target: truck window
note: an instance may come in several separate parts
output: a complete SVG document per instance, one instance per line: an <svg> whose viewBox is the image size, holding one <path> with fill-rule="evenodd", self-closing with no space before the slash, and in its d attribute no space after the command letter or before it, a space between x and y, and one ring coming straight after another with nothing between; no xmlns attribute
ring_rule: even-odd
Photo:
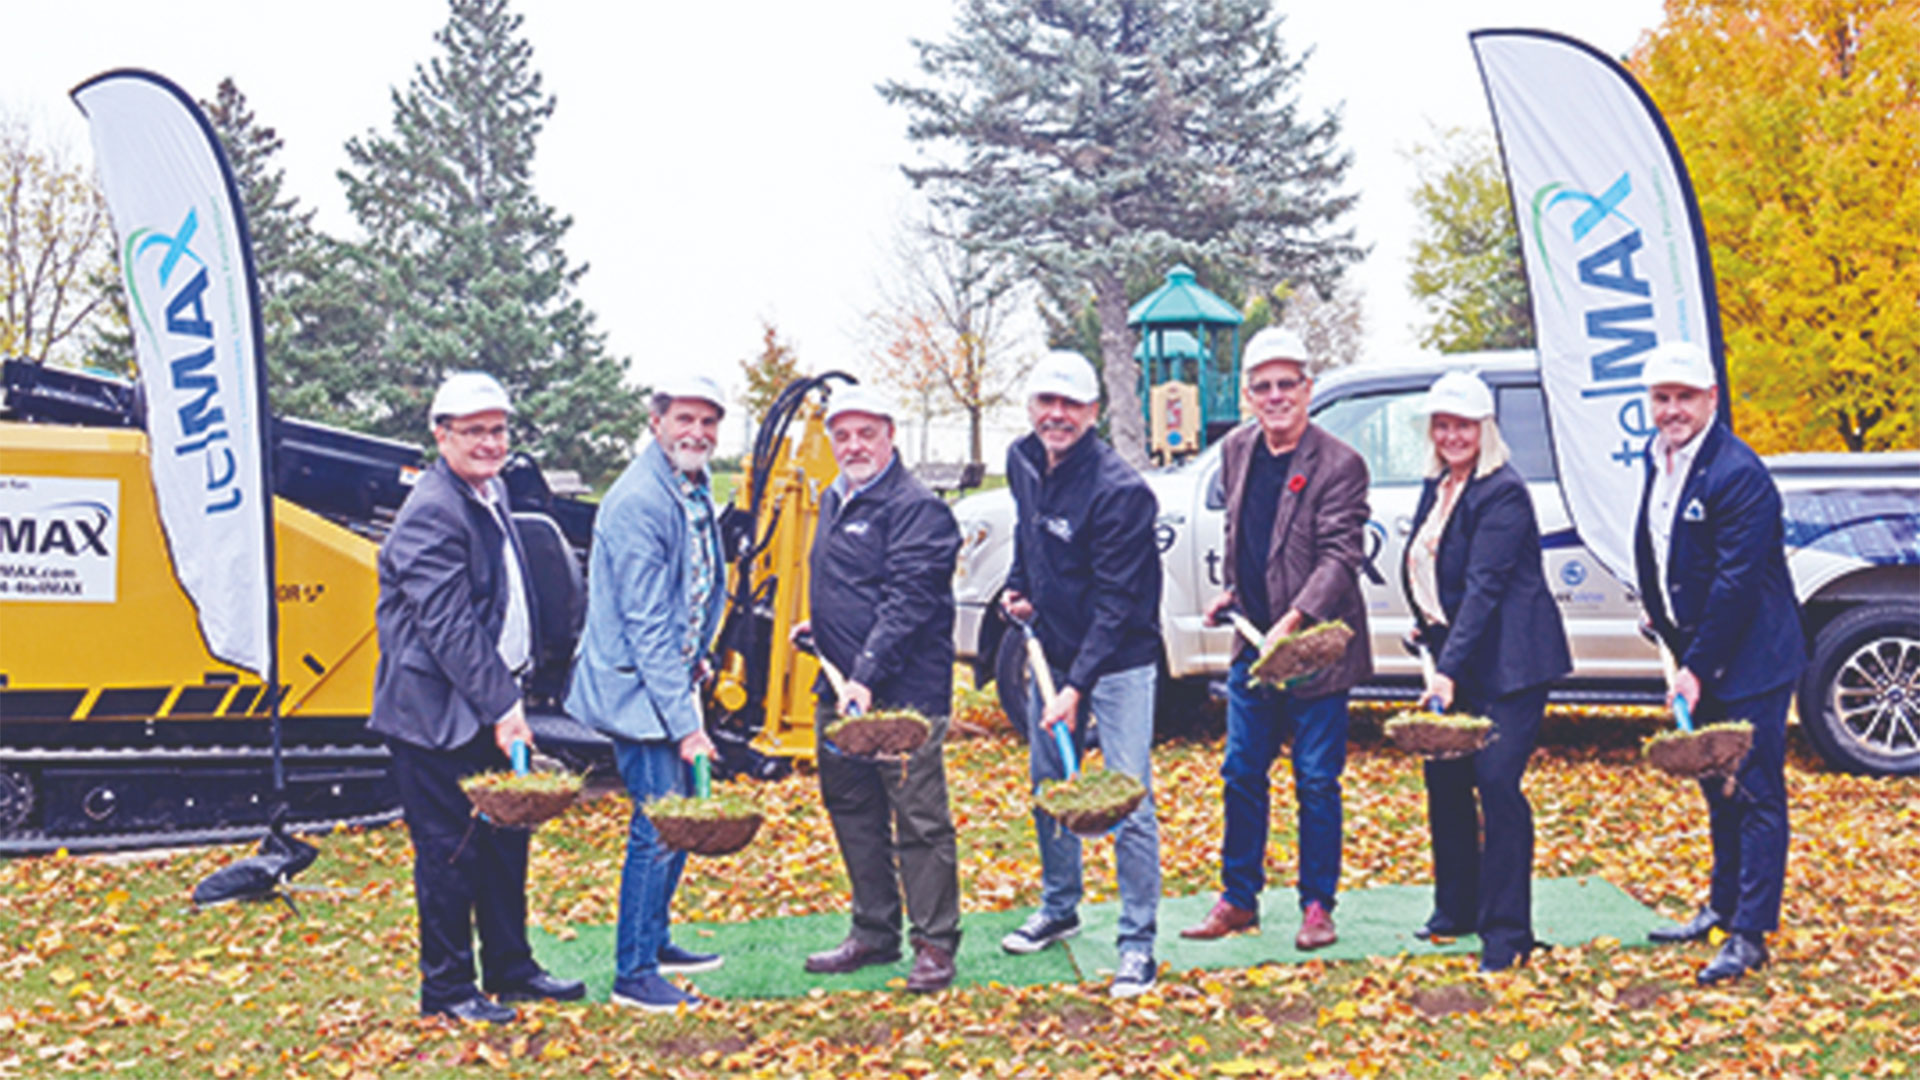
<svg viewBox="0 0 1920 1080"><path fill-rule="evenodd" d="M1332 401L1313 415L1314 422L1355 449L1367 462L1372 483L1418 483L1423 479L1431 451L1424 420L1416 410L1425 390L1400 392L1356 395Z"/></svg>
<svg viewBox="0 0 1920 1080"><path fill-rule="evenodd" d="M1553 481L1556 477L1548 434L1544 396L1538 385L1502 386L1496 392L1497 417L1501 433L1511 452L1511 461L1518 472L1528 481Z"/></svg>

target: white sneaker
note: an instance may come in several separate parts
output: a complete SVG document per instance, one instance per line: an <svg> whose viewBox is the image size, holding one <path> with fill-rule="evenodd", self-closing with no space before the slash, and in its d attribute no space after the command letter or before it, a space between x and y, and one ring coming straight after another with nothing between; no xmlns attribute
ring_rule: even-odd
<svg viewBox="0 0 1920 1080"><path fill-rule="evenodd" d="M1110 996L1117 999L1139 996L1154 987L1157 974L1157 965L1150 950L1135 949L1122 951L1120 955L1119 971L1115 975L1110 987Z"/></svg>

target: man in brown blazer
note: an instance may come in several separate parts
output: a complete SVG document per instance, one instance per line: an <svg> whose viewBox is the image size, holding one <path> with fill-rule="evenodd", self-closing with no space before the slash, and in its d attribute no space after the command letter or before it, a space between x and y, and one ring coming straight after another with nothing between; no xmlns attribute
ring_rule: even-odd
<svg viewBox="0 0 1920 1080"><path fill-rule="evenodd" d="M1248 673L1256 652L1243 641L1228 676L1227 744L1222 769L1225 806L1221 897L1204 921L1181 932L1184 938L1214 939L1258 925L1270 812L1270 770L1282 742L1290 737L1298 806L1300 928L1295 942L1302 951L1323 947L1338 939L1332 916L1341 863L1342 829L1341 775L1344 769L1349 729L1348 691L1373 670L1360 583L1369 476L1364 460L1352 449L1307 420L1311 386L1306 350L1296 334L1272 327L1253 336L1243 354L1244 393L1257 421L1238 427L1224 439L1220 458L1227 496L1224 565L1225 589L1208 607L1210 621L1235 608L1258 626L1270 626L1269 640L1320 622L1343 620L1355 633L1341 660L1285 690L1256 685Z"/></svg>

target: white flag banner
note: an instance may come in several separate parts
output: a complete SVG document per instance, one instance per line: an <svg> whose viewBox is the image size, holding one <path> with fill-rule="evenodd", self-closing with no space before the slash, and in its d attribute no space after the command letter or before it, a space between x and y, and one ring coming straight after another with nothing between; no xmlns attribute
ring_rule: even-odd
<svg viewBox="0 0 1920 1080"><path fill-rule="evenodd" d="M1582 542L1619 581L1635 586L1632 535L1642 487L1644 446L1654 430L1640 374L1645 354L1659 342L1692 341L1708 351L1726 386L1718 311L1708 251L1688 173L1670 134L1652 101L1621 65L1580 41L1539 30L1485 30L1470 35L1493 111L1522 245L1556 465L1569 512Z"/></svg>
<svg viewBox="0 0 1920 1080"><path fill-rule="evenodd" d="M267 487L265 438L269 435L251 247L231 169L206 118L179 86L150 72L123 70L96 76L71 93L88 120L99 173L112 215L146 409L153 486L176 576L196 608L207 648L216 658L269 678L275 633L272 581L272 509Z"/></svg>

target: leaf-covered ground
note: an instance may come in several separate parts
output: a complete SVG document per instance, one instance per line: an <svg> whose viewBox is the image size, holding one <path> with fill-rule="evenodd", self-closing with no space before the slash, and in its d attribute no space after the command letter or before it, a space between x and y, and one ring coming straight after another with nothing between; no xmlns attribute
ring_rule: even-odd
<svg viewBox="0 0 1920 1080"><path fill-rule="evenodd" d="M417 1019L409 845L401 826L327 837L296 916L280 905L193 911L187 899L193 884L246 849L200 850L139 859L60 856L0 862L0 1077L57 1075L362 1077L455 1075L1076 1076L1903 1076L1920 1060L1920 782L1834 775L1797 748L1789 765L1793 838L1784 921L1769 970L1726 989L1697 990L1691 980L1710 947L1626 948L1611 942L1554 952L1523 971L1481 978L1464 957L1294 964L1164 976L1159 991L1127 1003L1110 1003L1099 984L1015 990L993 987L931 995L840 993L782 1002L713 1004L690 1016L642 1017L608 1005L523 1007L523 1022L501 1030L462 1029ZM1709 850L1700 795L1639 765L1633 746L1648 729L1643 718L1591 715L1554 721L1528 776L1538 824L1538 875L1598 874L1671 915L1686 915L1705 890ZM741 856L692 864L679 895L677 918L726 921L842 909L845 882L811 775L755 788L771 812L758 841ZM1032 905L1038 892L1021 747L1004 736L957 741L949 756L965 904L973 911ZM1346 888L1428 880L1424 803L1416 765L1359 732L1347 777ZM535 922L563 935L570 924L612 921L628 802L616 795L582 806L538 834L530 892ZM1213 888L1220 823L1217 742L1171 742L1155 752L1166 891L1175 896ZM1276 769L1277 827L1269 863L1277 881L1291 881L1290 782L1284 762ZM1111 845L1089 846L1089 900L1112 897Z"/></svg>

